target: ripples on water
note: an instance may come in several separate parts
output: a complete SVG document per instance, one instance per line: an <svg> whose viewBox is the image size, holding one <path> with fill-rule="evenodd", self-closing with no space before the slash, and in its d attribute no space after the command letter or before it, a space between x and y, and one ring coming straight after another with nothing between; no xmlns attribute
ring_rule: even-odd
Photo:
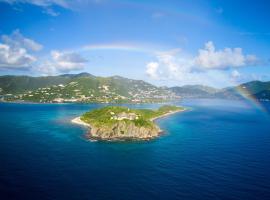
<svg viewBox="0 0 270 200"><path fill-rule="evenodd" d="M186 112L177 114L157 121L166 134L156 140L139 142L89 142L83 138L86 129L70 124L69 120L89 110L103 105L97 104L84 105L66 104L59 105L39 104L0 104L0 151L0 199L122 199L237 199L241 200L254 199L270 199L270 124L269 113L261 111L246 102L218 100L187 100L181 103L192 109ZM134 108L143 107L156 108L160 105L133 105ZM269 104L265 103L264 107L269 111Z"/></svg>

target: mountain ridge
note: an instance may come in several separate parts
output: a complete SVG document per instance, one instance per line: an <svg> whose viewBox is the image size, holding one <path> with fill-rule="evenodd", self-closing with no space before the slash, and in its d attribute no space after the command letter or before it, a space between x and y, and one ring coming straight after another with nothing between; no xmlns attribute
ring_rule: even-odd
<svg viewBox="0 0 270 200"><path fill-rule="evenodd" d="M128 102L160 102L175 98L175 95L169 91L153 85L142 80L134 80L119 76L105 77L100 77L87 73L81 73L79 74L66 74L55 76L38 77L26 76L0 76L0 95L2 95L2 100L11 101L49 102L107 102L119 103Z"/></svg>
<svg viewBox="0 0 270 200"><path fill-rule="evenodd" d="M108 77L95 76L87 72L83 72L78 74L65 74L54 76L43 76L37 77L22 75L18 76L14 75L6 75L0 76L0 93L2 101L19 101L42 102L110 102L114 103L131 102L141 103L142 102L161 102L183 98L181 99L198 98L211 98L240 99L244 96L257 98L259 100L270 100L270 81L252 81L235 86L219 89L204 85L189 85L169 87L166 86L158 87L142 80L136 80L116 75Z"/></svg>

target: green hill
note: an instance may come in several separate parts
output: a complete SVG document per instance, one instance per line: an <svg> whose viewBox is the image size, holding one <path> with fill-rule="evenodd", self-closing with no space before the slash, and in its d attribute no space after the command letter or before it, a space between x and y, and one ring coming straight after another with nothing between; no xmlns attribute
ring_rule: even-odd
<svg viewBox="0 0 270 200"><path fill-rule="evenodd" d="M245 96L251 96L256 98L259 100L270 100L269 92L268 92L270 89L270 82L255 81L251 81L237 86L235 87L231 87L223 89L217 93L216 92L215 96L220 98L235 99L239 99L243 98L242 95Z"/></svg>
<svg viewBox="0 0 270 200"><path fill-rule="evenodd" d="M189 85L178 87L180 86L168 88L170 89L169 90L173 92L178 96L182 98L211 98L232 99L241 99L244 97L241 95L247 96L251 96L256 98L259 100L270 100L270 94L269 96L270 86L270 82L255 81L251 81L234 87L230 87L221 89L218 89L206 86L198 85Z"/></svg>
<svg viewBox="0 0 270 200"><path fill-rule="evenodd" d="M113 106L109 106L87 112L80 117L73 120L72 121L79 124L85 123L91 127L90 131L88 135L90 138L110 140L119 139L148 139L156 137L160 134L161 131L156 125L153 121L156 118L161 117L165 115L171 114L175 112L181 111L185 108L180 107L165 105L156 110L144 109L130 109L126 107Z"/></svg>
<svg viewBox="0 0 270 200"><path fill-rule="evenodd" d="M7 94L11 93L14 94L18 94L26 91L33 90L44 87L48 87L54 85L62 84L66 84L70 79L66 77L56 76L37 77L23 76L14 76L8 75L6 76L0 76L0 82L1 94Z"/></svg>
<svg viewBox="0 0 270 200"><path fill-rule="evenodd" d="M99 77L86 73L79 74L70 74L55 76L40 77L20 76L0 76L0 93L6 101L19 101L42 102L118 102L158 102L170 100L175 98L175 95L171 92L165 89L154 86L141 80L135 80L124 78L119 76L107 77Z"/></svg>
<svg viewBox="0 0 270 200"><path fill-rule="evenodd" d="M82 73L78 74L65 74L57 76L32 77L30 76L14 76L8 75L4 76L0 76L0 100L5 101L47 102L93 102L120 103L131 102L136 103L159 102L163 102L171 100L187 98L211 98L234 99L240 99L243 97L238 93L240 91L247 96L252 96L260 100L270 100L269 89L270 91L270 82L253 81L239 85L235 87L230 87L221 89L217 89L212 87L200 85L190 85L171 87L158 87L143 81L130 79L118 76L106 77L100 77L87 73Z"/></svg>
<svg viewBox="0 0 270 200"><path fill-rule="evenodd" d="M183 86L177 86L169 88L169 89L177 95L182 97L183 98L213 98L215 93L219 91L218 89L212 87L201 85L185 85Z"/></svg>

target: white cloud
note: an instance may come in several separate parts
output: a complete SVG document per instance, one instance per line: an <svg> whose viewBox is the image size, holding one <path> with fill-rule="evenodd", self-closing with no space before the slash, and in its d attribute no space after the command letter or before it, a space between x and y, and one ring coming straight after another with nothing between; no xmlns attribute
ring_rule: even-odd
<svg viewBox="0 0 270 200"><path fill-rule="evenodd" d="M185 53L179 49L175 49L170 51L164 52L160 52L156 53L156 59L149 62L146 66L146 74L151 78L161 81L174 82L178 82L178 84L202 84L216 86L216 87L220 86L229 85L233 84L240 74L239 72L235 70L231 73L226 69L232 68L233 69L245 66L249 63L253 63L257 61L256 56L250 55L243 55L242 50L239 48L232 49L228 48L220 51L216 51L213 42L207 42L205 48L206 49L199 50L199 54L196 56L191 56Z"/></svg>
<svg viewBox="0 0 270 200"><path fill-rule="evenodd" d="M19 6L23 4L28 4L39 7L42 9L42 12L53 17L56 17L60 15L60 12L54 11L58 8L55 7L60 7L65 9L75 11L85 7L86 6L90 4L99 4L104 2L104 0L0 0L0 4L2 2L10 4L13 8L15 10L20 11L24 10Z"/></svg>
<svg viewBox="0 0 270 200"><path fill-rule="evenodd" d="M42 7L43 9L43 13L47 14L54 17L58 16L60 13L57 12L53 9L51 8L54 6L58 6L66 9L73 10L73 7L79 3L80 3L80 0L42 0L0 0L0 2L3 2L8 3L12 5L29 4L36 6ZM17 9L16 6L15 8Z"/></svg>
<svg viewBox="0 0 270 200"><path fill-rule="evenodd" d="M33 40L24 37L19 31L20 30L16 30L9 36L4 34L1 38L3 43L0 43L0 68L11 69L26 69L30 68L32 63L36 61L36 57L32 55L28 52L31 51L37 51L41 49L42 45L39 44Z"/></svg>
<svg viewBox="0 0 270 200"><path fill-rule="evenodd" d="M82 70L84 67L87 60L86 60L78 54L74 52L51 51L50 58L43 60L42 58L38 59L31 53L41 50L43 46L31 39L25 37L21 34L19 30L15 30L11 35L2 35L1 38L3 43L0 43L0 69L9 69L24 70L32 68L33 72L36 71L40 72L43 74L55 74L61 72L66 72L78 70Z"/></svg>
<svg viewBox="0 0 270 200"><path fill-rule="evenodd" d="M9 46L4 44L0 44L0 68L11 69L24 69L29 68L31 63L37 60L36 59L34 56L33 56L27 53L26 49L22 48L18 48L14 49L13 48Z"/></svg>
<svg viewBox="0 0 270 200"><path fill-rule="evenodd" d="M195 58L195 64L200 67L204 69L223 69L235 67L242 67L250 64L254 64L255 63L257 59L255 55L244 55L241 48L226 48L222 50L216 50L214 45L212 41L210 41L205 44L205 48L199 50L199 54Z"/></svg>
<svg viewBox="0 0 270 200"><path fill-rule="evenodd" d="M247 55L246 58L246 63L252 65L256 65L258 62L258 58L254 55Z"/></svg>
<svg viewBox="0 0 270 200"><path fill-rule="evenodd" d="M0 0L0 1L5 2L11 4L19 4L21 3L26 4L30 4L43 7L48 7L54 5L61 6L59 7L69 8L69 4L68 2L70 1L66 0Z"/></svg>
<svg viewBox="0 0 270 200"><path fill-rule="evenodd" d="M14 31L13 31L11 35L2 35L2 41L7 45L8 45L13 48L24 48L28 50L37 51L41 50L43 47L42 45L38 43L33 40L30 39L23 36L18 29Z"/></svg>
<svg viewBox="0 0 270 200"><path fill-rule="evenodd" d="M235 70L233 70L232 73L232 77L235 78L241 77L240 76L240 75L239 71Z"/></svg>
<svg viewBox="0 0 270 200"><path fill-rule="evenodd" d="M45 8L47 9L44 9L43 13L50 15L54 17L58 16L60 13L55 11L54 10L50 8Z"/></svg>
<svg viewBox="0 0 270 200"><path fill-rule="evenodd" d="M73 52L66 52L52 51L51 54L54 61L57 65L58 66L58 70L63 71L79 70L83 69L84 66L87 61L78 54Z"/></svg>
<svg viewBox="0 0 270 200"><path fill-rule="evenodd" d="M83 70L87 61L87 60L82 57L78 54L74 52L68 52L52 51L51 54L51 58L40 64L39 68L38 66L38 71L42 73L42 74L51 75L61 72L60 73L66 72L65 73L72 71L81 70Z"/></svg>
<svg viewBox="0 0 270 200"><path fill-rule="evenodd" d="M80 0L0 0L0 2L4 2L9 4L12 5L29 4L43 8L44 10L43 12L54 17L59 15L60 14L51 8L57 6L59 7L70 10L77 10L75 9L81 6L82 7L90 3L94 3L96 4L101 3L104 1L102 0L84 0L86 1ZM15 9L18 9L16 6Z"/></svg>
<svg viewBox="0 0 270 200"><path fill-rule="evenodd" d="M159 75L157 74L159 65L157 62L151 62L147 64L146 67L146 74L150 77L156 79L158 79Z"/></svg>

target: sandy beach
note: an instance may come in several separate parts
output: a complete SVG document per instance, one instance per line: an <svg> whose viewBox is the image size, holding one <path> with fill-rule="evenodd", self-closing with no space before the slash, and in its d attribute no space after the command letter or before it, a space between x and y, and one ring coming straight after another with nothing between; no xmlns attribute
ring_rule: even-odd
<svg viewBox="0 0 270 200"><path fill-rule="evenodd" d="M83 122L80 118L81 117L77 117L71 120L72 123L87 127L91 128L91 126L87 123Z"/></svg>
<svg viewBox="0 0 270 200"><path fill-rule="evenodd" d="M90 127L92 126L87 123L83 122L80 118L81 117L77 117L71 120L71 122L75 124L76 124L90 128L92 128ZM163 115L150 119L150 121L154 121L160 118L162 118L176 113L185 111L187 109L182 109L184 110L179 110L167 113Z"/></svg>
<svg viewBox="0 0 270 200"><path fill-rule="evenodd" d="M150 120L150 121L154 121L160 118L162 118L176 113L185 111L187 109L184 108L183 110L179 110L167 113L163 115L157 116L159 117L155 117L151 119Z"/></svg>
<svg viewBox="0 0 270 200"><path fill-rule="evenodd" d="M100 140L116 141L123 140L127 140L124 138L120 138L106 139L97 137L93 137L93 135L91 133L91 128L92 128L90 124L86 123L79 118L81 117L77 117L71 120L71 122L75 124L89 128L90 131L88 132L87 137L88 138L91 140L95 141ZM185 111L187 109L182 109L184 110L179 110L170 112L160 116L150 119L150 121L154 122L156 120L160 118L166 117L168 116L176 113ZM144 140L149 140L154 138L154 137L151 137L147 138L132 138L133 141L133 139ZM158 131L159 134L156 136L155 137L157 137L163 134L163 130L161 129L156 125L159 130ZM129 139L131 138L126 138Z"/></svg>

